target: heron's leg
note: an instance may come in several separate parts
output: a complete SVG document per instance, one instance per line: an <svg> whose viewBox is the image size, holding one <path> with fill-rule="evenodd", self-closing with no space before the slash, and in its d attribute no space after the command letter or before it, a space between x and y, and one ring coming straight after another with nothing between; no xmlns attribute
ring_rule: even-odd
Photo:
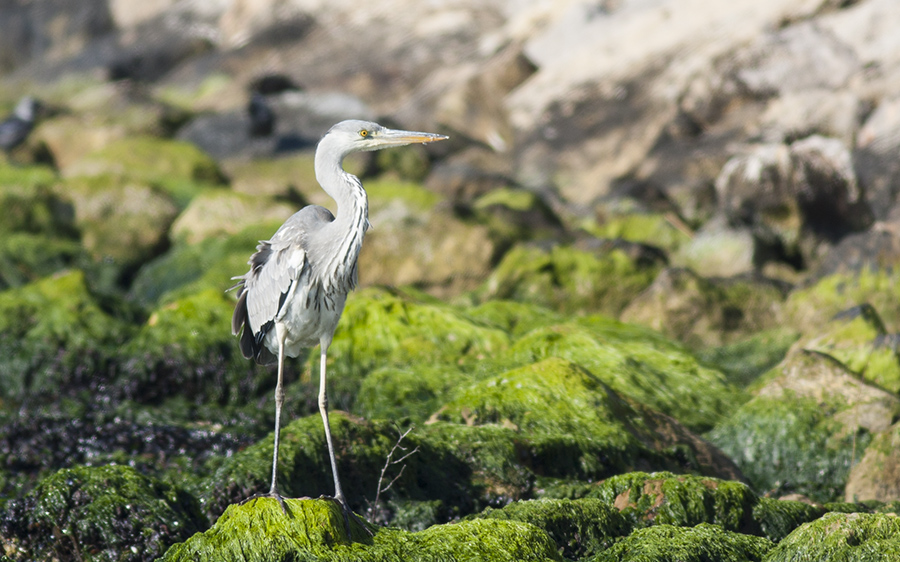
<svg viewBox="0 0 900 562"><path fill-rule="evenodd" d="M329 422L327 409L326 374L326 365L327 345L322 344L321 349L320 386L318 401L319 408L323 421L331 466L334 478L335 492L334 498L346 507L345 498L343 494L339 479L336 460Z"/></svg>
<svg viewBox="0 0 900 562"><path fill-rule="evenodd" d="M271 487L270 487L269 495L277 498L281 498L277 491L277 470L280 440L280 425L281 412L284 399L283 380L284 354L284 347L286 336L286 331L281 323L276 323L276 335L278 339L278 365L277 382L275 392L275 403L276 407L275 418L274 448L273 455Z"/></svg>

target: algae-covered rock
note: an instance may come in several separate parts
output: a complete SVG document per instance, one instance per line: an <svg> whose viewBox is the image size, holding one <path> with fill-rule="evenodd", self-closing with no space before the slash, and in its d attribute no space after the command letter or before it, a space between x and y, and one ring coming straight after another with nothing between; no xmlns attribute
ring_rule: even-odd
<svg viewBox="0 0 900 562"><path fill-rule="evenodd" d="M0 238L0 290L12 287L17 287L72 266L83 264L87 257L81 246L76 240L22 232L3 234Z"/></svg>
<svg viewBox="0 0 900 562"><path fill-rule="evenodd" d="M727 384L722 373L703 366L681 346L646 328L627 324L603 316L590 316L571 323L538 328L517 339L510 348L482 367L498 372L553 357L569 360L585 368L618 393L632 398L644 405L672 416L696 432L708 430L742 399L739 391Z"/></svg>
<svg viewBox="0 0 900 562"><path fill-rule="evenodd" d="M624 321L646 325L692 347L716 346L731 343L758 331L779 326L780 304L784 296L781 290L771 283L739 278L716 281L701 278L689 270L679 269L666 269L659 274L651 285L628 305L621 317Z"/></svg>
<svg viewBox="0 0 900 562"><path fill-rule="evenodd" d="M471 205L477 219L489 228L494 239L504 245L519 241L548 238L562 233L562 225L560 220L553 212L547 204L543 202L537 194L523 189L500 188L492 190L476 199Z"/></svg>
<svg viewBox="0 0 900 562"><path fill-rule="evenodd" d="M115 141L72 164L66 171L66 177L87 176L111 176L127 178L132 181L157 185L169 193L181 209L205 186L222 184L224 179L214 160L195 146L187 142L143 136L132 136Z"/></svg>
<svg viewBox="0 0 900 562"><path fill-rule="evenodd" d="M830 510L820 505L793 500L777 499L762 497L753 507L753 517L759 528L759 533L777 543L802 524L815 520L822 516L825 512Z"/></svg>
<svg viewBox="0 0 900 562"><path fill-rule="evenodd" d="M255 224L231 236L209 238L196 244L178 243L159 257L144 264L136 275L129 291L129 297L142 306L151 307L207 289L215 289L223 293L236 283L231 277L244 274L248 268L248 261L259 241L272 235L280 225L280 221Z"/></svg>
<svg viewBox="0 0 900 562"><path fill-rule="evenodd" d="M212 528L172 547L163 558L163 562L190 561L274 561L286 560L382 561L427 560L503 562L561 560L554 543L545 532L529 524L513 521L475 520L437 526L415 533L392 529L365 529L362 523L350 517L348 527L339 507L330 500L286 500L286 514L274 499L263 498L231 507L223 514Z"/></svg>
<svg viewBox="0 0 900 562"><path fill-rule="evenodd" d="M46 478L23 499L10 501L0 512L0 531L5 540L6 553L13 560L105 560L138 561L151 560L163 554L170 545L187 538L206 524L195 500L177 488L140 474L126 466L66 468Z"/></svg>
<svg viewBox="0 0 900 562"><path fill-rule="evenodd" d="M665 472L649 474L641 472L632 472L611 477L598 484L589 494L620 510L625 518L636 527L647 525L672 525L690 527L703 523L713 524L729 531L752 533L757 530L752 517L752 510L759 498L745 483L688 475L677 475Z"/></svg>
<svg viewBox="0 0 900 562"><path fill-rule="evenodd" d="M362 379L375 369L392 366L417 368L422 365L456 365L467 369L509 345L509 336L500 329L488 327L470 320L464 313L444 304L419 302L381 290L367 289L350 295L329 352L329 380L334 381L331 397L338 407L349 408ZM317 366L319 357L313 357L310 361Z"/></svg>
<svg viewBox="0 0 900 562"><path fill-rule="evenodd" d="M354 406L354 412L371 419L401 419L406 418L415 423L423 422L442 405L455 388L470 378L455 365L439 364L432 365L387 367L372 371L362 380Z"/></svg>
<svg viewBox="0 0 900 562"><path fill-rule="evenodd" d="M597 224L584 225L591 234L600 238L615 238L652 245L665 250L670 253L675 251L681 246L690 242L691 238L689 231L682 221L672 214L631 212L619 213L617 211Z"/></svg>
<svg viewBox="0 0 900 562"><path fill-rule="evenodd" d="M660 268L656 265L639 264L621 249L590 251L563 246L555 246L547 250L536 246L524 245L515 247L507 253L478 292L479 300L506 299L534 303L565 313L601 312L616 315L624 309L628 303L649 285Z"/></svg>
<svg viewBox="0 0 900 562"><path fill-rule="evenodd" d="M852 467L847 482L844 495L846 501L854 502L870 500L891 501L900 500L900 424L894 424L890 429L875 436L870 443L860 461Z"/></svg>
<svg viewBox="0 0 900 562"><path fill-rule="evenodd" d="M878 562L897 559L900 555L900 518L886 514L842 513L829 513L816 520L801 526L780 542L767 556L766 562L784 562L800 560L845 560L857 562Z"/></svg>
<svg viewBox="0 0 900 562"><path fill-rule="evenodd" d="M757 489L802 493L817 501L827 501L841 497L851 466L858 460L873 434L887 429L900 410L900 401L896 396L866 384L833 359L817 353L799 352L791 354L758 385L756 396L715 428L708 436L712 442L734 459Z"/></svg>
<svg viewBox="0 0 900 562"><path fill-rule="evenodd" d="M230 324L234 302L223 293L214 289L207 289L166 304L153 311L145 323L119 351L119 359L123 373L121 383L127 390L128 397L145 402L150 402L181 394L189 397L193 403L211 402L220 406L245 404L260 397L261 392L272 387L272 378L262 367L257 367L241 356L231 333Z"/></svg>
<svg viewBox="0 0 900 562"><path fill-rule="evenodd" d="M254 196L221 189L208 189L192 199L185 210L181 212L172 225L170 235L172 239L194 244L210 238L233 235L248 227L265 222L283 222L297 210L291 205L262 197Z"/></svg>
<svg viewBox="0 0 900 562"><path fill-rule="evenodd" d="M464 310L467 316L475 320L501 329L514 336L520 336L536 328L545 325L562 323L563 317L559 314L546 308L532 304L512 301L492 300Z"/></svg>
<svg viewBox="0 0 900 562"><path fill-rule="evenodd" d="M82 245L98 260L110 260L125 267L133 266L158 254L167 242L167 231L177 215L176 205L167 193L146 183L122 179L111 176L73 179L55 188L57 193L70 199L74 208L76 226L81 233Z"/></svg>
<svg viewBox="0 0 900 562"><path fill-rule="evenodd" d="M591 558L591 562L705 562L709 561L724 562L762 562L773 546L772 542L765 538L746 535L724 530L717 526L703 523L693 527L679 527L668 525L660 525L636 531L609 549Z"/></svg>
<svg viewBox="0 0 900 562"><path fill-rule="evenodd" d="M479 514L470 516L470 519L510 520L525 522L544 530L555 541L563 556L569 559L581 559L599 553L613 545L618 538L625 536L631 532L633 526L620 514L617 509L598 499L588 498L578 500L548 499L514 502L500 509L489 508Z"/></svg>
<svg viewBox="0 0 900 562"><path fill-rule="evenodd" d="M808 351L825 354L840 362L851 371L857 374L862 378L894 393L900 392L900 358L887 335L883 322L873 307L867 304L863 304L838 313L827 325L810 331L797 345Z"/></svg>
<svg viewBox="0 0 900 562"><path fill-rule="evenodd" d="M877 311L884 322L888 333L900 332L900 325L896 319L900 319L900 271L888 268L882 269L863 268L859 271L851 273L836 273L819 279L815 284L793 291L785 302L784 311L784 318L789 325L803 332L812 326L821 326L826 324L840 312L867 302Z"/></svg>
<svg viewBox="0 0 900 562"><path fill-rule="evenodd" d="M694 353L703 364L712 366L723 372L729 382L744 387L753 382L756 378L777 365L785 356L801 335L791 328L779 327L758 332L746 338L725 345L701 349Z"/></svg>
<svg viewBox="0 0 900 562"><path fill-rule="evenodd" d="M123 341L130 331L129 326L106 311L88 289L82 272L73 269L18 288L0 292L0 356L4 357L0 365L0 391L4 397L20 400L27 394L32 395L47 393L54 395L85 384L87 378L105 372L104 366L109 350Z"/></svg>
<svg viewBox="0 0 900 562"><path fill-rule="evenodd" d="M60 236L71 236L77 233L74 224L74 211L71 204L67 198L54 192L52 187L57 180L52 169L36 166L28 167L0 167L0 233L23 232Z"/></svg>

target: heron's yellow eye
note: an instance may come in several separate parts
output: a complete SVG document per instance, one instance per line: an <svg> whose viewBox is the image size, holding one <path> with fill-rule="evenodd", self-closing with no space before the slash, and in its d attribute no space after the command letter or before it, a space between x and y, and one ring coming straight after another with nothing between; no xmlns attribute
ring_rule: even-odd
<svg viewBox="0 0 900 562"><path fill-rule="evenodd" d="M366 137L369 135L369 131L365 129L359 131L359 135L362 137Z"/></svg>

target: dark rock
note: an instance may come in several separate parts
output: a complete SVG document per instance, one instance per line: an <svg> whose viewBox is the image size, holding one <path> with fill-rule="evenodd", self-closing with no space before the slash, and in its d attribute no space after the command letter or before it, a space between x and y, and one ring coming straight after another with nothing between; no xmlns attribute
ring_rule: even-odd
<svg viewBox="0 0 900 562"><path fill-rule="evenodd" d="M247 107L247 112L250 120L250 124L248 130L250 137L265 137L271 135L275 129L276 116L267 103L265 97L255 91L252 95Z"/></svg>

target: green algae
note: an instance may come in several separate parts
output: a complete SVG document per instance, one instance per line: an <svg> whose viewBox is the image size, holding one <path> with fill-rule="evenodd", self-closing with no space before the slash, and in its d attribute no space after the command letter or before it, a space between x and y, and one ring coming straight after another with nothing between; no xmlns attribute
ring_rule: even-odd
<svg viewBox="0 0 900 562"><path fill-rule="evenodd" d="M482 366L483 370L495 373L555 356L579 364L620 394L633 398L642 404L672 416L693 430L707 431L742 399L740 392L726 383L722 373L703 366L681 346L648 329L629 325L605 317L593 316L572 323L538 328L517 339L510 348Z"/></svg>
<svg viewBox="0 0 900 562"><path fill-rule="evenodd" d="M492 189L471 203L475 218L488 227L493 239L505 247L520 241L549 238L562 230L560 220L540 197L534 193L523 189L505 188Z"/></svg>
<svg viewBox="0 0 900 562"><path fill-rule="evenodd" d="M817 501L829 501L841 496L851 467L871 439L869 432L847 434L842 423L834 419L836 413L847 407L837 397L832 404L808 397L786 396L781 398L757 397L744 405L708 434L707 438L735 461L756 489L801 493Z"/></svg>
<svg viewBox="0 0 900 562"><path fill-rule="evenodd" d="M829 513L816 520L801 526L781 541L767 556L766 562L783 562L801 560L826 560L838 562L872 562L897 559L900 555L900 519L894 516L884 514L846 513Z"/></svg>
<svg viewBox="0 0 900 562"><path fill-rule="evenodd" d="M689 475L677 475L667 472L654 473L632 472L611 477L598 484L589 494L620 510L622 514L633 526L660 525L694 526L701 523L713 524L729 531L751 533L756 529L751 515L753 507L758 500L756 495L746 484L714 478Z"/></svg>
<svg viewBox="0 0 900 562"><path fill-rule="evenodd" d="M329 352L329 379L334 381L332 397L338 407L349 408L363 378L377 368L413 366L427 364L454 364L466 369L509 345L509 338L505 332L478 324L468 319L464 314L449 306L411 301L383 290L367 289L350 295ZM310 357L310 369L316 372L319 357Z"/></svg>
<svg viewBox="0 0 900 562"><path fill-rule="evenodd" d="M353 518L349 519L349 533L340 509L334 502L326 500L286 500L287 513L283 513L275 499L264 498L228 508L211 529L171 548L161 560L165 562L214 560L219 561L265 561L298 560L373 561L431 560L499 562L561 560L550 537L537 527L516 521L497 521L475 520L434 526L415 534L400 530L368 528L374 534L370 537L361 523Z"/></svg>
<svg viewBox="0 0 900 562"><path fill-rule="evenodd" d="M479 514L473 515L469 519L515 520L527 523L544 530L556 543L562 555L568 559L580 559L599 553L613 545L618 538L628 535L633 527L615 508L600 500L587 498L576 500L548 499L514 502L500 509L489 508Z"/></svg>
<svg viewBox="0 0 900 562"><path fill-rule="evenodd" d="M362 381L354 406L354 411L367 418L376 419L401 419L406 418L415 423L423 422L442 405L452 390L470 378L455 365L434 364L417 367L385 367L369 373Z"/></svg>
<svg viewBox="0 0 900 562"><path fill-rule="evenodd" d="M0 166L0 233L23 232L53 236L73 237L77 232L74 226L74 212L71 204L67 198L56 193L52 188L58 180L52 170L41 167L31 167L17 168Z"/></svg>
<svg viewBox="0 0 900 562"><path fill-rule="evenodd" d="M95 371L103 372L104 353L123 341L131 331L129 325L108 313L88 290L83 272L76 270L62 272L18 288L0 292L0 353L5 359L0 365L2 396L21 400L26 394L57 393L61 387L78 383Z"/></svg>
<svg viewBox="0 0 900 562"><path fill-rule="evenodd" d="M233 277L247 273L249 259L260 240L268 239L277 229L280 223L270 221L248 227L233 235L207 239L195 244L176 244L169 251L155 259L144 264L136 275L129 291L129 298L145 307L151 307L176 300L206 289L215 289L224 292L235 284Z"/></svg>
<svg viewBox="0 0 900 562"><path fill-rule="evenodd" d="M786 500L779 500L762 497L753 507L753 517L759 527L759 534L777 543L783 539L802 524L815 520L822 516L828 510L820 506L798 501Z"/></svg>
<svg viewBox="0 0 900 562"><path fill-rule="evenodd" d="M133 468L123 466L66 468L46 478L23 499L9 502L4 513L0 514L0 530L13 547L8 553L13 560L57 559L62 560L113 560L129 561L148 560L163 554L168 547L198 531L205 523L195 500L179 489L138 473Z"/></svg>
<svg viewBox="0 0 900 562"><path fill-rule="evenodd" d="M543 307L531 304L512 301L492 300L473 307L462 309L467 317L486 325L500 329L515 337L519 337L532 330L545 325L562 323L563 316Z"/></svg>
<svg viewBox="0 0 900 562"><path fill-rule="evenodd" d="M592 562L762 562L773 545L768 539L746 535L724 530L717 526L703 523L693 527L679 527L668 525L660 525L636 531L609 549L591 558Z"/></svg>
<svg viewBox="0 0 900 562"><path fill-rule="evenodd" d="M746 387L764 373L776 366L786 355L788 351L801 335L791 328L774 328L759 332L741 340L721 346L711 347L696 351L695 354L702 363L712 366L725 374L728 382L742 387Z"/></svg>
<svg viewBox="0 0 900 562"><path fill-rule="evenodd" d="M25 232L16 232L0 236L0 290L21 286L74 265L84 265L86 261L86 254L80 244L75 240Z"/></svg>
<svg viewBox="0 0 900 562"><path fill-rule="evenodd" d="M673 217L667 214L655 213L630 213L611 217L600 224L587 224L582 227L597 238L617 238L659 247L669 252L673 252L691 240L690 234L676 227Z"/></svg>
<svg viewBox="0 0 900 562"><path fill-rule="evenodd" d="M634 297L651 284L658 271L658 267L640 265L623 251L616 249L597 253L560 246L545 250L535 246L522 245L514 248L506 254L477 293L479 300L506 299L538 304L565 313L601 312L614 315L620 313Z"/></svg>
<svg viewBox="0 0 900 562"><path fill-rule="evenodd" d="M184 208L193 196L207 186L223 184L224 178L214 160L191 143L147 136L134 136L113 142L75 164L70 175L89 176L118 176L155 185L167 192L180 208Z"/></svg>

